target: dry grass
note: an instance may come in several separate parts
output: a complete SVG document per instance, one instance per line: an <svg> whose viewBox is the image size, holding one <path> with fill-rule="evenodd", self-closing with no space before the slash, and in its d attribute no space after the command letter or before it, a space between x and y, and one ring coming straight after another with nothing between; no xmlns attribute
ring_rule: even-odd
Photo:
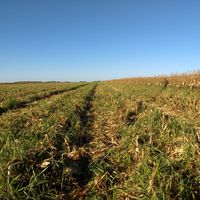
<svg viewBox="0 0 200 200"><path fill-rule="evenodd" d="M0 194L2 199L111 199L194 199L200 199L200 100L199 87L200 73L194 74L176 75L165 77L140 78L117 80L97 83L97 88L94 83L86 86L41 100L36 104L31 104L25 108L9 111L0 117L0 129L1 133L0 142L0 168L1 172L0 183Z"/></svg>

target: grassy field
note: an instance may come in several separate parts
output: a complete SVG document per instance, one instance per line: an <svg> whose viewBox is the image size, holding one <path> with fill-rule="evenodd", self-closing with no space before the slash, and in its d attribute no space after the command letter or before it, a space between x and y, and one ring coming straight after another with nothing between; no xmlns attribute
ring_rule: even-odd
<svg viewBox="0 0 200 200"><path fill-rule="evenodd" d="M101 82L85 83L44 83L14 84L10 85L0 84L0 199L55 199L59 200L64 199L109 200L122 199L126 200L133 199L159 199L200 199L200 73L191 74L157 77L125 79Z"/></svg>

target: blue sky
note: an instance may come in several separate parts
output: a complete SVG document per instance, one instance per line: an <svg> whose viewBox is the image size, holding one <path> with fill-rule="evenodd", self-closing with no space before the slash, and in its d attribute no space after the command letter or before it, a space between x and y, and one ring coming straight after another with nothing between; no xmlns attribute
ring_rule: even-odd
<svg viewBox="0 0 200 200"><path fill-rule="evenodd" d="M186 72L200 69L200 0L147 0L0 0L0 82L4 82L26 80L58 80L63 81L68 80L72 81L87 80L103 80L124 77L143 76Z"/></svg>

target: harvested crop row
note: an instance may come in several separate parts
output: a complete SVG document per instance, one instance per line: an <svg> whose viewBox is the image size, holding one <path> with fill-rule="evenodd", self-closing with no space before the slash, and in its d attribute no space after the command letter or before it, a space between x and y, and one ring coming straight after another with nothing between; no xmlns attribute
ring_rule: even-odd
<svg viewBox="0 0 200 200"><path fill-rule="evenodd" d="M97 97L95 103L94 135L95 135L93 154L93 163L91 167L94 176L87 186L87 193L88 199L176 199L180 198L193 199L199 199L200 187L199 149L199 145L196 135L197 131L195 125L188 122L185 122L173 116L167 116L157 109L142 103L142 95L140 95L140 101L136 101L137 95L133 96L127 93L123 93L116 90L113 90L105 85L100 85L97 91Z"/></svg>
<svg viewBox="0 0 200 200"><path fill-rule="evenodd" d="M22 108L28 106L26 105L36 101L51 97L51 96L63 93L64 92L76 89L85 85L87 84L79 84L81 83L75 84L69 84L69 83L65 85L60 85L60 88L55 90L53 90L50 88L49 88L46 90L41 92L24 94L24 92L20 91L19 93L16 89L16 91L13 91L15 95L11 94L9 96L3 95L4 99L1 103L0 111L0 115L10 110L15 109Z"/></svg>
<svg viewBox="0 0 200 200"><path fill-rule="evenodd" d="M132 154L133 163L130 167L130 175L126 182L125 190L128 184L131 190L131 185L135 186L135 192L137 197L159 199L163 198L170 199L184 198L189 199L198 199L200 190L199 179L199 151L198 142L196 139L196 129L191 123L183 123L172 116L166 115L158 110L150 108L146 108L145 112L138 113L133 124L128 126L124 131L124 135L123 137L126 142L127 147L129 153Z"/></svg>
<svg viewBox="0 0 200 200"><path fill-rule="evenodd" d="M119 157L123 155L121 153L118 158L113 158L113 155L120 149L120 145L121 137L118 131L121 124L122 118L119 110L122 104L118 100L117 95L111 90L103 84L99 84L96 93L95 99L93 103L94 109L94 120L92 128L92 132L93 138L92 142L90 142L90 146L89 150L92 160L90 168L92 174L92 178L85 188L86 199L111 199L113 196L113 190L114 182L117 181L118 172L121 173L121 166L126 163L126 159L121 162Z"/></svg>
<svg viewBox="0 0 200 200"><path fill-rule="evenodd" d="M75 83L36 83L32 84L0 84L0 104L1 108L2 106L6 100L12 97L15 99L19 100L25 98L29 98L33 95L45 93L49 91L53 91L61 89L65 89L64 88L74 84Z"/></svg>
<svg viewBox="0 0 200 200"><path fill-rule="evenodd" d="M3 102L4 101L12 96L13 98L18 99L29 98L30 95L30 97L33 95L45 93L49 91L53 91L65 89L66 87L75 85L81 83L33 83L25 84L20 83L22 84L0 84L0 106Z"/></svg>
<svg viewBox="0 0 200 200"><path fill-rule="evenodd" d="M81 110L84 110L89 97L94 90L94 85L90 84L77 90L72 91L51 97L51 98L40 101L38 105L15 112L9 112L1 117L1 136L0 140L1 150L0 154L1 164L1 175L0 182L1 198L30 199L38 198L65 199L74 187L78 187L78 177L82 176L87 171L87 167L89 160L88 156L84 149L77 147L76 142L83 138L83 133L87 133L81 129ZM85 166L84 168L79 166Z"/></svg>
<svg viewBox="0 0 200 200"><path fill-rule="evenodd" d="M152 85L150 86L143 84L139 85L129 84L125 82L120 84L116 82L110 82L107 84L117 92L121 92L125 97L126 95L126 100L127 102L142 101L150 105L157 107L159 107L169 113L174 114L191 122L196 122L197 126L200 126L199 122L200 120L200 95L198 90L194 89L192 90L186 87L184 88L179 88L172 86L168 86L166 89L161 86Z"/></svg>

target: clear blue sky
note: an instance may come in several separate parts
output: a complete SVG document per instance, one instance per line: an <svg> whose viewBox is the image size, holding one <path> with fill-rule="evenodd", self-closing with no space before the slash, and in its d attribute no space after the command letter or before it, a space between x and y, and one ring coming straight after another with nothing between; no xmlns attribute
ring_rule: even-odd
<svg viewBox="0 0 200 200"><path fill-rule="evenodd" d="M110 79L122 77L145 76L149 75L166 74L174 72L185 72L200 69L200 0L158 0L0 0L0 82L9 81L32 80L69 80L73 81L86 80L97 80Z"/></svg>

